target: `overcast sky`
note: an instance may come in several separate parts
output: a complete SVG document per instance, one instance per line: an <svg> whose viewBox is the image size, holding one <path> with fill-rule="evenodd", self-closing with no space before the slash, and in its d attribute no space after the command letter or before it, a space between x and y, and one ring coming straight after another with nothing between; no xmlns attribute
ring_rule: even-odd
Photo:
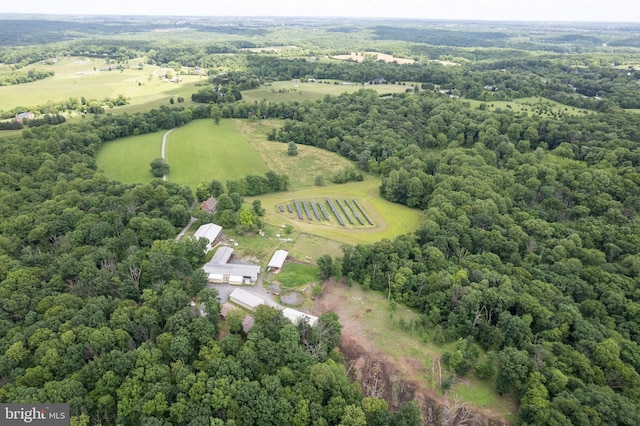
<svg viewBox="0 0 640 426"><path fill-rule="evenodd" d="M396 0L392 1L370 0L224 0L185 0L181 1L149 0L22 0L16 1L0 0L0 13L90 14L107 15L247 16L316 16L361 17L388 17L438 19L548 21L599 21L640 22L640 1L636 0Z"/></svg>

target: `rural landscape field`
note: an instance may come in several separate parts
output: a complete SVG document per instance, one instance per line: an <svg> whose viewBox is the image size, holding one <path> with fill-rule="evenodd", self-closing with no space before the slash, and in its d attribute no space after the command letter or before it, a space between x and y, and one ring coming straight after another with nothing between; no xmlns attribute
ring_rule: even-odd
<svg viewBox="0 0 640 426"><path fill-rule="evenodd" d="M640 31L635 23L474 21L372 18L32 15L0 14L0 404L68 404L69 425L513 425L640 425L640 239ZM226 254L229 271L248 263L262 267L258 280L240 276L244 291L267 302L254 306L228 296L236 287L218 283L202 267ZM191 238L207 222L223 227L213 242ZM278 250L286 250L284 265L270 264ZM296 308L304 320L294 319L285 307Z"/></svg>

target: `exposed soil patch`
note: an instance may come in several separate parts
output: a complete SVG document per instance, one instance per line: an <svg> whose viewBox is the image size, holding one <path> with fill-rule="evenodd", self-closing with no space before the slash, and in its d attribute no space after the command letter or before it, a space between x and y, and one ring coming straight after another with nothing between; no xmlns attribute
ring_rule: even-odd
<svg viewBox="0 0 640 426"><path fill-rule="evenodd" d="M420 407L423 414L424 424L431 425L440 424L438 419L444 402L443 398L435 392L420 385L413 377L423 374L425 368L421 360L408 354L399 358L388 355L383 348L377 347L373 341L366 336L372 333L361 319L365 315L380 315L367 306L360 306L357 300L351 301L345 300L344 292L345 284L336 282L333 278L323 284L323 293L316 301L312 310L313 315L320 315L331 310L339 315L343 327L340 347L350 376L359 383L364 396L374 396L384 398L392 410L396 410L405 402L414 400ZM491 419L478 415L476 424L497 426L508 424L502 421Z"/></svg>

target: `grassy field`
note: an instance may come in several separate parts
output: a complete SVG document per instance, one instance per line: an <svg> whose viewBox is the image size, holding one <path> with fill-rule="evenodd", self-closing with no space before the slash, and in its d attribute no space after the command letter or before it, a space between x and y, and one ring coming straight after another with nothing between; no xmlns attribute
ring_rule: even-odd
<svg viewBox="0 0 640 426"><path fill-rule="evenodd" d="M167 136L166 159L171 168L167 180L189 186L194 190L201 181L237 179L253 173L261 174L270 170L259 155L239 133L232 120L222 120L219 125L215 125L212 120L195 120L175 130ZM153 159L161 156L162 139L165 131L161 131L150 134L125 138L105 143L98 153L97 163L111 178L127 183L149 182L153 178L149 171L149 164Z"/></svg>
<svg viewBox="0 0 640 426"><path fill-rule="evenodd" d="M399 235L411 232L418 228L423 218L423 213L419 210L413 209L386 201L380 197L378 190L380 183L380 179L369 179L362 182L307 188L288 193L284 192L263 195L258 197L266 211L264 222L280 228L283 224L290 224L298 231L346 244L373 243L384 238L393 238ZM377 226L372 227L352 228L340 226L336 221L302 221L297 218L297 213L280 212L278 206L294 199L320 199L328 196L335 198L356 198Z"/></svg>
<svg viewBox="0 0 640 426"><path fill-rule="evenodd" d="M161 156L161 152L162 138L165 131L160 131L152 133L120 139L103 144L98 153L96 160L97 166L101 169L111 178L128 184L137 183L146 183L153 179L149 165L152 160Z"/></svg>
<svg viewBox="0 0 640 426"><path fill-rule="evenodd" d="M511 101L494 101L486 102L468 99L461 99L462 102L469 103L472 108L479 108L481 104L485 104L488 111L496 111L497 109L506 110L510 110L516 113L526 113L531 116L535 115L546 116L575 116L580 115L593 114L594 112L589 110L568 106L549 99L536 97L515 99Z"/></svg>
<svg viewBox="0 0 640 426"><path fill-rule="evenodd" d="M49 101L58 102L74 98L98 99L113 98L122 95L130 99L130 105L112 108L114 113L146 111L161 105L169 105L169 98L181 96L185 98L184 106L192 104L189 96L197 90L193 83L207 79L203 76L181 75L182 81L178 83L165 80L161 77L167 70L160 67L145 64L141 69L137 69L138 62L143 62L143 59L129 61L125 70L99 71L109 66L103 59L71 57L62 59L52 65L36 64L27 66L25 70L33 69L52 70L55 75L46 79L24 84L0 87L0 111L22 106L28 109L33 106L45 104Z"/></svg>
<svg viewBox="0 0 640 426"><path fill-rule="evenodd" d="M194 189L203 181L237 179L250 174L264 174L270 170L267 164L238 131L233 121L229 120L221 120L219 125L215 125L213 120L195 120L169 134L166 160L171 169L168 177L169 181L187 185Z"/></svg>
<svg viewBox="0 0 640 426"><path fill-rule="evenodd" d="M318 281L318 269L316 266L296 263L286 263L282 270L277 274L272 275L271 278L281 283L284 288L292 288L312 283Z"/></svg>
<svg viewBox="0 0 640 426"><path fill-rule="evenodd" d="M344 84L340 82L331 81L327 84L319 82L303 82L295 81L282 81L274 82L269 85L264 85L259 88L243 91L243 100L249 103L256 101L265 100L275 102L284 102L299 101L323 99L327 95L332 95L336 96L346 92L354 92L364 88L373 89L381 93L405 93L407 86L386 84L378 85L363 85L358 83Z"/></svg>
<svg viewBox="0 0 640 426"><path fill-rule="evenodd" d="M290 178L290 188L294 190L314 185L315 177L322 176L327 183L330 177L335 171L352 166L352 162L332 152L309 146L297 145L298 155L294 157L287 155L287 144L268 141L267 136L273 128L278 128L282 125L282 121L276 120L265 120L257 122L252 122L245 120L236 120L236 125L240 131L273 171L279 174L287 174Z"/></svg>

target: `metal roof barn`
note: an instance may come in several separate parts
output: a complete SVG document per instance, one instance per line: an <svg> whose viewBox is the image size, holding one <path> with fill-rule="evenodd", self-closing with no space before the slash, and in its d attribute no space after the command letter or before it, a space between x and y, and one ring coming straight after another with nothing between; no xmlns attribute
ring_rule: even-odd
<svg viewBox="0 0 640 426"><path fill-rule="evenodd" d="M277 269L281 269L288 255L288 252L284 250L277 250L274 254L269 262L268 266L268 270Z"/></svg>

